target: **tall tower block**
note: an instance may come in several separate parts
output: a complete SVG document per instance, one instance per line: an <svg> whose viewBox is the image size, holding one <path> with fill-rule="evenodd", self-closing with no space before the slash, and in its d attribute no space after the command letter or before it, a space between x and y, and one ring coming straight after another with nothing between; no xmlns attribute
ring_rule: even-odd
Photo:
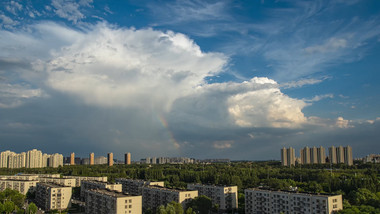
<svg viewBox="0 0 380 214"><path fill-rule="evenodd" d="M75 165L75 154L73 151L70 156L70 165Z"/></svg>
<svg viewBox="0 0 380 214"><path fill-rule="evenodd" d="M90 153L89 158L89 163L90 165L94 165L94 153Z"/></svg>
<svg viewBox="0 0 380 214"><path fill-rule="evenodd" d="M125 153L125 163L126 165L130 165L131 163L131 153Z"/></svg>

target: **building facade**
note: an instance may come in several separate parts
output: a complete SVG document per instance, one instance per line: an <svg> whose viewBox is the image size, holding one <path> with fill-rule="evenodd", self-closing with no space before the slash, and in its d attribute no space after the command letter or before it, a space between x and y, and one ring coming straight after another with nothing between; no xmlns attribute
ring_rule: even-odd
<svg viewBox="0 0 380 214"><path fill-rule="evenodd" d="M107 162L108 166L113 166L113 153L108 153L107 158Z"/></svg>
<svg viewBox="0 0 380 214"><path fill-rule="evenodd" d="M94 189L92 190L85 190L85 200L86 204L85 213L88 214L95 214L93 213L102 214L142 214L142 196L137 196L129 195L114 191L103 189Z"/></svg>
<svg viewBox="0 0 380 214"><path fill-rule="evenodd" d="M295 152L294 148L290 147L287 149L284 147L285 148L281 149L281 162L283 166L294 166L295 164Z"/></svg>
<svg viewBox="0 0 380 214"><path fill-rule="evenodd" d="M71 205L72 188L70 187L65 187L54 184L46 183L37 183L36 198L37 205L46 211L55 210L64 210L70 207Z"/></svg>
<svg viewBox="0 0 380 214"><path fill-rule="evenodd" d="M353 158L352 151L352 147L350 146L342 147L344 146L335 147L333 146L329 148L329 159L330 163L335 164L345 164L350 166L353 165Z"/></svg>
<svg viewBox="0 0 380 214"><path fill-rule="evenodd" d="M41 177L37 178L38 181L46 183L51 183L56 184L61 186L70 187L75 187L76 183L75 179L71 178L54 178L44 177Z"/></svg>
<svg viewBox="0 0 380 214"><path fill-rule="evenodd" d="M143 186L150 186L148 185L155 186L159 186L164 187L164 183L163 181L159 182L148 181L142 180L133 179L121 178L116 178L115 181L116 183L121 184L122 184L122 191L133 195L142 195L142 190Z"/></svg>
<svg viewBox="0 0 380 214"><path fill-rule="evenodd" d="M24 180L6 179L0 179L0 191L4 191L6 189L10 189L19 191L22 194L26 195L29 191L31 192L35 191L35 188L37 184L39 181L28 180Z"/></svg>
<svg viewBox="0 0 380 214"><path fill-rule="evenodd" d="M122 185L120 184L112 184L105 182L95 181L91 181L87 180L86 182L85 180L81 182L81 197L83 198L86 190L95 189L107 189L116 191L121 192L122 192Z"/></svg>
<svg viewBox="0 0 380 214"><path fill-rule="evenodd" d="M131 153L126 153L125 156L125 163L126 165L130 165L131 163Z"/></svg>
<svg viewBox="0 0 380 214"><path fill-rule="evenodd" d="M77 176L63 176L63 178L70 178L75 179L75 187L79 187L81 186L81 182L84 181L92 181L107 182L107 177L93 177Z"/></svg>
<svg viewBox="0 0 380 214"><path fill-rule="evenodd" d="M73 151L70 155L70 165L75 165L75 154Z"/></svg>
<svg viewBox="0 0 380 214"><path fill-rule="evenodd" d="M245 189L245 214L273 214L277 213L294 214L331 214L339 210L343 210L342 199L342 195L324 195L310 194L291 192L275 191L259 189Z"/></svg>
<svg viewBox="0 0 380 214"><path fill-rule="evenodd" d="M94 153L90 153L89 158L89 165L94 165Z"/></svg>
<svg viewBox="0 0 380 214"><path fill-rule="evenodd" d="M325 150L322 146L318 148L314 146L313 148L305 147L300 150L301 164L321 164L325 163L326 155Z"/></svg>
<svg viewBox="0 0 380 214"><path fill-rule="evenodd" d="M9 151L9 150L1 152L0 157L0 167L3 168L35 168L50 167L54 167L63 166L63 156L60 154L56 154L58 153L51 155L47 154L43 154L41 151L34 149L29 151L18 154L14 152Z"/></svg>
<svg viewBox="0 0 380 214"><path fill-rule="evenodd" d="M238 208L238 190L237 186L217 186L213 185L193 184L187 184L187 189L190 190L198 190L198 195L204 195L208 197L212 200L213 205L218 204L220 210L233 210Z"/></svg>
<svg viewBox="0 0 380 214"><path fill-rule="evenodd" d="M162 187L156 186L145 186L142 188L143 194L142 193L143 204L143 210L149 209L154 210L161 205L165 205L170 202L174 201L181 204L183 208L186 208L186 204L193 199L198 196L198 191L196 190L184 190L170 189Z"/></svg>

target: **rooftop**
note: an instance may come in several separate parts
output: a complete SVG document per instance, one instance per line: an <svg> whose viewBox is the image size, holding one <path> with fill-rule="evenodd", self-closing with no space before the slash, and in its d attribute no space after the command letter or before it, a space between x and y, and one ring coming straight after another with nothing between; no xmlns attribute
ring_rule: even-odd
<svg viewBox="0 0 380 214"><path fill-rule="evenodd" d="M117 191L106 189L89 189L91 190L86 190L86 192L90 192L99 193L101 194L110 196L115 197L128 197L137 196L135 195L134 195L123 193Z"/></svg>
<svg viewBox="0 0 380 214"><path fill-rule="evenodd" d="M323 193L318 193L304 192L296 191L276 190L268 188L247 188L246 190L262 191L271 192L285 193L290 194L295 194L307 196L319 196L324 197L335 196L339 196L335 194Z"/></svg>

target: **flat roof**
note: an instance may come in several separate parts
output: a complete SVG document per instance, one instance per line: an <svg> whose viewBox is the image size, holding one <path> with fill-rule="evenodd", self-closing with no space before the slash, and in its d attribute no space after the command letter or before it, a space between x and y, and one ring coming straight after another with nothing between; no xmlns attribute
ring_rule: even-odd
<svg viewBox="0 0 380 214"><path fill-rule="evenodd" d="M197 190L188 190L169 188L155 185L152 185L148 186L143 187L145 188L158 189L170 191L175 192L186 192L199 191Z"/></svg>
<svg viewBox="0 0 380 214"><path fill-rule="evenodd" d="M118 198L119 197L130 197L139 196L137 195L128 194L112 190L106 189L90 189L85 191L92 192L93 192L102 194Z"/></svg>
<svg viewBox="0 0 380 214"><path fill-rule="evenodd" d="M12 181L27 182L40 182L37 180L29 180L15 179L0 179L0 181Z"/></svg>
<svg viewBox="0 0 380 214"><path fill-rule="evenodd" d="M52 183L39 182L38 185L42 185L45 186L52 188L71 188L73 187L69 187L56 184Z"/></svg>
<svg viewBox="0 0 380 214"><path fill-rule="evenodd" d="M323 197L336 196L340 196L336 194L323 193L319 193L303 192L294 191L278 190L263 188L247 188L246 190L262 191L271 192L286 193L291 194L295 194L309 196L319 196Z"/></svg>
<svg viewBox="0 0 380 214"><path fill-rule="evenodd" d="M233 185L229 186L220 185L210 184L203 184L195 183L191 183L187 185L196 185L208 187L221 187L225 188L232 187L236 187L237 189L237 186L236 185L232 186Z"/></svg>

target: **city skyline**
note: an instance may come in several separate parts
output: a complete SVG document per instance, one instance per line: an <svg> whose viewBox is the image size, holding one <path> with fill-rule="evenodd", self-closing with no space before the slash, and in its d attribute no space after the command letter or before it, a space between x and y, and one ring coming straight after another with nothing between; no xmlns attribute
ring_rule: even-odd
<svg viewBox="0 0 380 214"><path fill-rule="evenodd" d="M297 150L309 145L317 145L327 148L331 145L351 145L354 158L380 152L380 74L377 70L380 66L380 2L375 0L364 1L291 1L287 0L273 1L200 1L196 0L174 1L114 1L70 0L32 1L4 0L0 5L0 151L10 150L18 153L36 148L48 153L59 152L68 156L73 152L80 157L88 157L89 153L104 154L112 152L116 159L123 160L125 153L130 152L134 161L144 157L158 157L227 158L233 160L279 160L278 148L291 147Z"/></svg>

